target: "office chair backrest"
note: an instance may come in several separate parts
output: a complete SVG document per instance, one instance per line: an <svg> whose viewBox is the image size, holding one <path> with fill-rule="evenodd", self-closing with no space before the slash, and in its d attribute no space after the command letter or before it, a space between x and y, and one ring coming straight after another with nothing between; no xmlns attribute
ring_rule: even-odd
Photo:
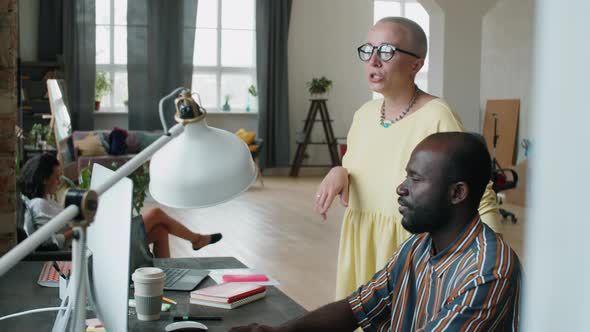
<svg viewBox="0 0 590 332"><path fill-rule="evenodd" d="M35 230L34 221L34 217L32 212L29 206L30 200L25 196L21 194L22 210L22 214L23 220L22 224L23 230L24 230L27 237L31 235Z"/></svg>
<svg viewBox="0 0 590 332"><path fill-rule="evenodd" d="M21 204L21 210L19 214L19 220L17 220L17 237L18 243L22 241L32 234L36 229L34 217L33 213L30 207L30 200L25 196L21 194L20 196ZM57 245L52 237L42 244L36 249L39 251L56 251L60 250L58 245Z"/></svg>

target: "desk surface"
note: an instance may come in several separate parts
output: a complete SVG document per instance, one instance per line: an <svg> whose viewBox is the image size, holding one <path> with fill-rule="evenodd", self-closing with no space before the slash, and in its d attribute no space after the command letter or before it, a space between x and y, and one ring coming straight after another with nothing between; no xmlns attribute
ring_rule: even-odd
<svg viewBox="0 0 590 332"><path fill-rule="evenodd" d="M146 322L137 320L134 309L129 307L129 331L164 331L164 327L172 322L172 317L176 315L210 315L221 316L224 320L203 322L212 332L219 331L226 331L231 327L237 325L244 325L254 322L272 325L276 325L304 314L306 310L275 287L268 287L266 297L262 300L251 303L242 307L230 310L194 305L190 305L188 292L165 291L165 296L178 302L170 312L163 312L159 321ZM21 262L0 279L0 316L31 309L59 305L58 289L38 286L36 282L42 266L43 262ZM233 257L214 257L206 258L155 259L156 266L209 269L244 268L243 264ZM11 319L0 321L0 331L50 331L57 312L43 312ZM208 277L198 288L204 287L216 284ZM94 317L93 313L89 313L88 318ZM130 291L131 298L134 292Z"/></svg>

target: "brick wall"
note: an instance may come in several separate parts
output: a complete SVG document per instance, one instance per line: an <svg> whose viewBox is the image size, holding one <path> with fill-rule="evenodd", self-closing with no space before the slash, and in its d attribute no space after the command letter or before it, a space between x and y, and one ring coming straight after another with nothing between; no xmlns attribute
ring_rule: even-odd
<svg viewBox="0 0 590 332"><path fill-rule="evenodd" d="M17 0L0 0L0 40L2 44L0 48L0 253L6 252L16 244L16 207L15 200L16 194L15 175L16 145L15 128L17 113L17 91L16 84L18 39Z"/></svg>

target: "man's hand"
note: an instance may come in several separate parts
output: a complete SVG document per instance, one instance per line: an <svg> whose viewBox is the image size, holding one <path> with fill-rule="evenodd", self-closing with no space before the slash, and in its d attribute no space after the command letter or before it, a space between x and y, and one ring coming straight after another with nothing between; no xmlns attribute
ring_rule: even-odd
<svg viewBox="0 0 590 332"><path fill-rule="evenodd" d="M314 211L321 215L324 220L326 219L326 214L332 203L336 195L340 195L340 200L343 206L348 206L348 196L349 192L348 187L349 183L348 176L348 171L344 168L339 166L331 169L322 181L316 195Z"/></svg>
<svg viewBox="0 0 590 332"><path fill-rule="evenodd" d="M229 330L229 332L278 332L281 330L279 329L268 326L266 326L255 324L251 324L247 326L244 326L234 327Z"/></svg>
<svg viewBox="0 0 590 332"><path fill-rule="evenodd" d="M303 331L307 332L344 331L354 331L358 326L351 308L347 300L343 300L326 305L297 318L285 323L278 327L274 327L252 324L245 326L233 327L228 332L288 332Z"/></svg>

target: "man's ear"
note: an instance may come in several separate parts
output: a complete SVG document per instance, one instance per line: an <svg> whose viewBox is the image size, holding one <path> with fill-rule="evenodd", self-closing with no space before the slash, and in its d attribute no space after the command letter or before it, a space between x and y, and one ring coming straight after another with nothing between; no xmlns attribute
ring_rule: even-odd
<svg viewBox="0 0 590 332"><path fill-rule="evenodd" d="M467 183L465 182L462 181L451 184L450 189L450 203L454 205L457 205L466 200L469 194L469 188Z"/></svg>

